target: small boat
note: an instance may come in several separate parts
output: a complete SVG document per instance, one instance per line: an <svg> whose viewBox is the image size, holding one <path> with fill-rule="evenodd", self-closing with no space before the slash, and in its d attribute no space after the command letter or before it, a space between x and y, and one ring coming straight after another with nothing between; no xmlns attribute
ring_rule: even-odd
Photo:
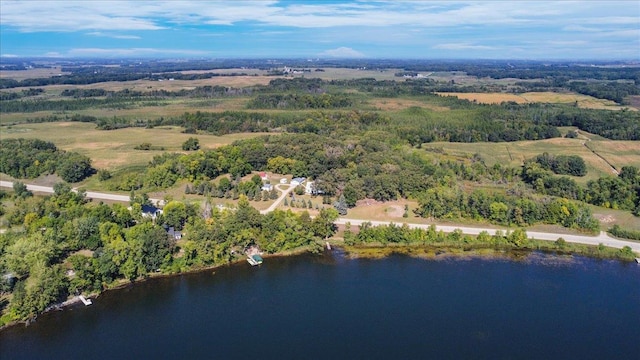
<svg viewBox="0 0 640 360"><path fill-rule="evenodd" d="M636 263L640 264L640 258L635 258Z"/></svg>
<svg viewBox="0 0 640 360"><path fill-rule="evenodd" d="M255 254L257 255L252 255L247 257L247 261L253 266L254 266L262 264L263 260L263 258L259 255Z"/></svg>

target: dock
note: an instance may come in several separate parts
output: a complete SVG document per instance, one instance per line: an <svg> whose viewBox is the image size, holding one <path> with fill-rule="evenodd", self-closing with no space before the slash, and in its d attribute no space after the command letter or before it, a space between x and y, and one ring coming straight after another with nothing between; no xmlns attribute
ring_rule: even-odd
<svg viewBox="0 0 640 360"><path fill-rule="evenodd" d="M327 250L331 251L332 249L330 244L327 240L326 245Z"/></svg>
<svg viewBox="0 0 640 360"><path fill-rule="evenodd" d="M86 306L92 305L92 301L91 300L86 298L82 295L80 295L79 298L83 303Z"/></svg>
<svg viewBox="0 0 640 360"><path fill-rule="evenodd" d="M262 264L263 262L263 258L259 255L255 254L257 255L249 255L247 256L247 260L252 266L256 266Z"/></svg>
<svg viewBox="0 0 640 360"><path fill-rule="evenodd" d="M635 258L636 263L640 264L640 258Z"/></svg>

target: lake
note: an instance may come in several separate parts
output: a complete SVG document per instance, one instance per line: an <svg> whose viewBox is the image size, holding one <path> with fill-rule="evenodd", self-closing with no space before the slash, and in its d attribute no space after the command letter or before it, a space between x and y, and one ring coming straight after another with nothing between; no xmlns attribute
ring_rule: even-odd
<svg viewBox="0 0 640 360"><path fill-rule="evenodd" d="M171 358L194 359L228 359L232 358L293 359L307 358L336 359L450 359L637 359L640 355L640 266L632 263L576 257L561 257L534 253L519 260L495 259L458 259L426 260L397 255L381 259L346 259L339 250L321 256L311 255L265 259L263 266L251 267L245 262L218 269L172 277L154 279L103 294L89 308L81 305L43 315L31 326L18 325L0 332L0 359L158 359Z"/></svg>

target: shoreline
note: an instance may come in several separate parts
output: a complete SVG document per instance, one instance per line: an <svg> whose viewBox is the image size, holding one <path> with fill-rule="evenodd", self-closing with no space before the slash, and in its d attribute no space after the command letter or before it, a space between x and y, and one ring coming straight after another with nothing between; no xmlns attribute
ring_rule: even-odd
<svg viewBox="0 0 640 360"><path fill-rule="evenodd" d="M103 294L110 291L123 289L141 283L154 279L173 277L182 275L193 274L217 269L246 261L243 257L226 263L190 269L176 273L152 273L145 277L132 281L122 280L103 290L98 293L88 293L85 297L92 300L99 298ZM74 295L61 302L50 305L41 313L32 318L14 321L8 323L0 326L0 333L5 329L22 324L28 326L37 321L38 316L54 311L63 311L67 308L82 302L78 295ZM261 255L264 258L273 258L294 256L311 252L309 245L298 249L292 249L278 253Z"/></svg>
<svg viewBox="0 0 640 360"><path fill-rule="evenodd" d="M584 251L586 249L593 249L598 247L586 245L582 249L578 248L564 250L548 248L521 248L511 247L471 246L464 244L455 245L449 244L399 244L395 245L369 244L346 245L341 239L333 238L330 244L337 250L343 251L346 258L351 259L381 259L397 254L426 260L439 261L454 259L504 259L513 260L526 259L529 255L540 252L546 255L559 257L572 256L581 256L594 259L606 259L624 262L634 262L634 258L630 260L613 254L597 254ZM86 299L96 299L106 292L121 289L154 279L171 277L208 271L244 262L245 258L239 258L226 263L191 269L175 273L153 273L146 277L130 281L122 281L97 293L90 293L86 295ZM81 302L78 296L73 296L62 302L50 305L44 312L29 319L10 322L0 327L0 332L8 328L21 324L27 326L36 321L39 316L52 311L62 311ZM262 258L278 258L294 256L312 252L310 245L299 248L272 254L263 254Z"/></svg>

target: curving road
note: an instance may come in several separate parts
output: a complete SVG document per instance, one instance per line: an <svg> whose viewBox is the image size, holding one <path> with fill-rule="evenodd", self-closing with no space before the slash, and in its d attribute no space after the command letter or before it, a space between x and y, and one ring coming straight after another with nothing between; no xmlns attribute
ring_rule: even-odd
<svg viewBox="0 0 640 360"><path fill-rule="evenodd" d="M600 244L614 248L622 248L628 245L635 253L640 254L640 242L620 240L610 237L605 232L601 232L598 236L576 235L527 231L528 237L540 240L555 241L561 237L567 242L584 244L596 246ZM416 228L427 229L431 225L386 221L373 221L345 218L339 218L335 223L342 225L349 223L355 226L359 226L365 222L369 222L375 226L386 225L393 223L400 226L406 224L411 228ZM461 230L464 234L477 235L484 231L495 235L496 229L456 226L436 225L437 231L452 232L457 229ZM259 211L263 214L274 211L280 203L295 187L290 184L277 184L276 188L282 192L270 207L265 210ZM97 192L92 192L86 191L86 198L117 201L129 202L129 196ZM52 193L54 192L52 187L33 185L26 184L28 190L36 192L47 193ZM13 187L13 183L8 181L0 181L0 187ZM162 204L162 199L149 199L156 204Z"/></svg>

